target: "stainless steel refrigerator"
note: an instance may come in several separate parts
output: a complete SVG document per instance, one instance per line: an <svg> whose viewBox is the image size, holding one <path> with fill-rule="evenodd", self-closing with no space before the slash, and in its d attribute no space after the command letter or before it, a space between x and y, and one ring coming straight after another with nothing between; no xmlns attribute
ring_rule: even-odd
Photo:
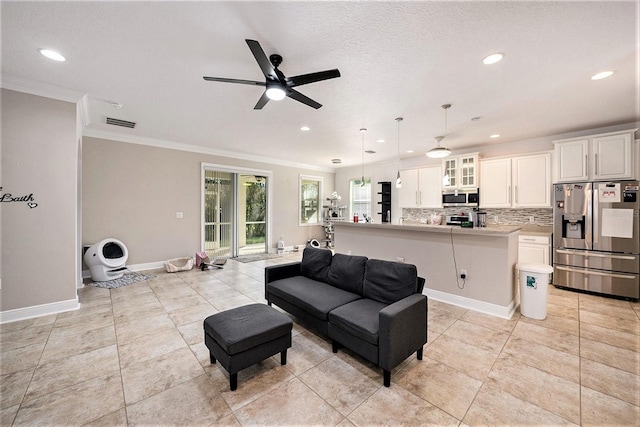
<svg viewBox="0 0 640 427"><path fill-rule="evenodd" d="M639 181L613 181L609 182L554 183L554 240L553 258L554 266L553 285L558 286L635 299L640 298L640 218Z"/></svg>

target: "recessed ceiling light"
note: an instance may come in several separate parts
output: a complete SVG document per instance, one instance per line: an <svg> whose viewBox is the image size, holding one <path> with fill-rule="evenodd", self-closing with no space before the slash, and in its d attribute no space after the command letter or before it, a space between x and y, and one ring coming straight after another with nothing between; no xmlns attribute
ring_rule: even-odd
<svg viewBox="0 0 640 427"><path fill-rule="evenodd" d="M383 139L379 139L375 142L380 143L384 143L387 142Z"/></svg>
<svg viewBox="0 0 640 427"><path fill-rule="evenodd" d="M66 61L66 58L59 53L55 51L47 49L39 49L39 52L44 56L55 61L61 62Z"/></svg>
<svg viewBox="0 0 640 427"><path fill-rule="evenodd" d="M500 136L500 134L494 134L490 135L490 138L499 138Z"/></svg>
<svg viewBox="0 0 640 427"><path fill-rule="evenodd" d="M406 153L412 153L415 151L413 150L407 150Z"/></svg>
<svg viewBox="0 0 640 427"><path fill-rule="evenodd" d="M299 129L302 131L310 131L310 128L307 126L303 126Z"/></svg>
<svg viewBox="0 0 640 427"><path fill-rule="evenodd" d="M502 53L496 53L489 55L482 60L485 65L489 65L494 64L498 62L503 59L505 55Z"/></svg>
<svg viewBox="0 0 640 427"><path fill-rule="evenodd" d="M592 80L598 80L607 78L614 74L614 71L603 71L592 76L591 79Z"/></svg>

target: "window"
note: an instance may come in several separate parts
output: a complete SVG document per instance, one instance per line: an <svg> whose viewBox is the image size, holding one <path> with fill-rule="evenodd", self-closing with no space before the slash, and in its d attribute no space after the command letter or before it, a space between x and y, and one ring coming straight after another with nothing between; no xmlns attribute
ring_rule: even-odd
<svg viewBox="0 0 640 427"><path fill-rule="evenodd" d="M350 180L350 216L358 215L361 220L372 215L371 206L371 178L365 178L364 186L362 186L362 179L354 179Z"/></svg>
<svg viewBox="0 0 640 427"><path fill-rule="evenodd" d="M299 187L300 191L299 196L299 225L317 225L321 224L322 218L322 207L321 203L322 187L322 177L317 177L304 175L300 175L299 182Z"/></svg>

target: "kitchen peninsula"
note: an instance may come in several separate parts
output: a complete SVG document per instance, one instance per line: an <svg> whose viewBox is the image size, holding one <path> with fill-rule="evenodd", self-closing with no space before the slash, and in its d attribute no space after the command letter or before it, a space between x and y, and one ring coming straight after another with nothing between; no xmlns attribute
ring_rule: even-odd
<svg viewBox="0 0 640 427"><path fill-rule="evenodd" d="M407 224L335 222L335 252L345 253L395 261L399 260L416 265L419 276L424 277L426 281L424 293L431 298L504 318L510 318L516 309L517 283L515 279L515 268L518 258L518 237L521 226L496 225L485 228L462 228L458 226L415 224ZM466 270L466 279L459 278L461 269Z"/></svg>

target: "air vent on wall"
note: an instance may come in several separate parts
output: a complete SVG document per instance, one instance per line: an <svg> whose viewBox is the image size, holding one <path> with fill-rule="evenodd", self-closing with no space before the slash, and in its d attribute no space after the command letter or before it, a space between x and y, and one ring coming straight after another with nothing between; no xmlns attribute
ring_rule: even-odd
<svg viewBox="0 0 640 427"><path fill-rule="evenodd" d="M365 153L370 154L374 154L377 152L373 150L366 150Z"/></svg>
<svg viewBox="0 0 640 427"><path fill-rule="evenodd" d="M106 117L106 124L130 128L134 128L136 125L136 123L119 119L112 118L110 117Z"/></svg>

